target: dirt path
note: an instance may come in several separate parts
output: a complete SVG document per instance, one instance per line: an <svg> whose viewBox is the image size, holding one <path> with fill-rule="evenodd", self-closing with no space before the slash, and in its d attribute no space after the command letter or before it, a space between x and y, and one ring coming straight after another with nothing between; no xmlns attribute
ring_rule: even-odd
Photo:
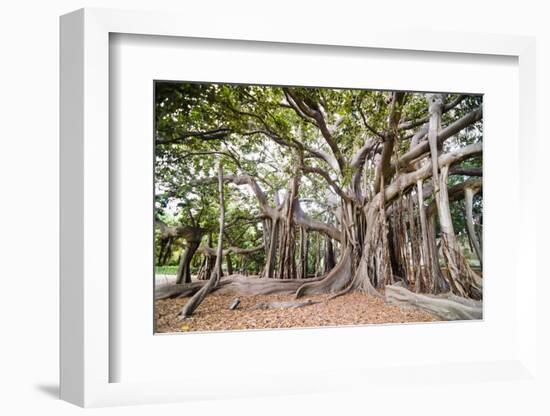
<svg viewBox="0 0 550 416"><path fill-rule="evenodd" d="M229 305L235 296L215 294L208 295L193 316L182 321L178 320L177 315L183 306L187 302L188 298L162 300L157 302L155 314L157 328L157 332L176 332L230 330L332 326L435 321L435 317L426 313L412 309L388 305L383 300L359 293L351 293L328 301L328 295L310 296L300 300L305 300L309 299L322 302L313 305L292 309L248 310L260 302L288 301L293 299L293 295L245 296L240 296L241 304L237 310L228 310Z"/></svg>

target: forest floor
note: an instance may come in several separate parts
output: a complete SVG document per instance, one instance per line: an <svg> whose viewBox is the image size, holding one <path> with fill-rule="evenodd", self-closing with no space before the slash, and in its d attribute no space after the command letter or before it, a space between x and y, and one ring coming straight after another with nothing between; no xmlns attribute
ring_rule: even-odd
<svg viewBox="0 0 550 416"><path fill-rule="evenodd" d="M230 310L229 306L236 296L212 293L208 295L192 316L181 321L177 316L189 298L181 298L161 300L156 302L155 316L156 320L156 332L164 333L177 332L283 328L292 328L397 323L426 322L439 320L427 313L410 308L388 305L381 299L360 293L351 293L329 300L329 295L323 295L304 297L303 301L310 300L320 302L299 308L275 309L251 309L261 302L282 302L295 300L293 295L239 296L240 304L236 310Z"/></svg>

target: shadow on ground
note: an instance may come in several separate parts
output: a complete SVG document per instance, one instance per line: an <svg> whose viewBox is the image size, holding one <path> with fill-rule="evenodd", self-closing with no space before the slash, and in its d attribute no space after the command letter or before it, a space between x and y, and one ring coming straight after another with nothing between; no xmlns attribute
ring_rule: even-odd
<svg viewBox="0 0 550 416"><path fill-rule="evenodd" d="M37 384L39 385L35 385L36 390L40 391L41 392L45 395L50 397L51 398L55 399L59 399L59 385L57 384Z"/></svg>

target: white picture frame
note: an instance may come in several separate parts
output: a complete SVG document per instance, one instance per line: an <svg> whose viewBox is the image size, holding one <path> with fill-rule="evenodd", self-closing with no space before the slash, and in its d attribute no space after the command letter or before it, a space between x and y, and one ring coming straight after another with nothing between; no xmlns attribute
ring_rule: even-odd
<svg viewBox="0 0 550 416"><path fill-rule="evenodd" d="M402 368L336 368L324 373L325 377L305 374L289 380L285 372L267 374L269 383L258 383L254 380L235 382L233 374L220 374L215 383L210 378L197 374L185 381L110 382L110 367L117 358L110 349L109 330L111 304L109 279L110 179L109 136L109 36L116 33L155 36L271 42L293 44L435 52L444 54L501 55L517 58L519 70L519 137L534 145L518 147L520 174L517 192L519 213L527 213L534 185L527 175L527 168L536 151L535 114L532 110L535 96L535 42L533 38L512 36L464 33L437 33L397 29L388 26L386 30L353 27L330 36L320 28L306 31L291 27L281 31L277 25L254 26L236 33L232 24L224 19L206 27L199 22L174 13L125 11L101 9L83 9L61 17L61 282L61 390L61 398L83 407L168 402L219 397L248 397L275 394L315 393L370 388L399 379L402 385L456 381L467 383L502 380L520 383L526 380L536 383L536 285L537 275L535 253L529 242L535 241L536 219L534 215L520 215L517 245L517 262L522 265L525 284L517 289L517 346L507 359L466 363L453 361Z"/></svg>

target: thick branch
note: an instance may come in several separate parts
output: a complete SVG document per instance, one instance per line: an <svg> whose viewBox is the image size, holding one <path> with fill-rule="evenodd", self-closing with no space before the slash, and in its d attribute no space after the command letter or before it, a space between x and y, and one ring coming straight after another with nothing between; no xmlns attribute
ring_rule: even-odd
<svg viewBox="0 0 550 416"><path fill-rule="evenodd" d="M463 182L455 185L448 189L448 197L450 202L462 199L464 198L466 189L472 189L475 193L479 192L482 188L482 179L473 178ZM428 217L431 217L436 211L436 205L434 200L428 207L426 211ZM430 194L426 195L430 197Z"/></svg>
<svg viewBox="0 0 550 416"><path fill-rule="evenodd" d="M407 130L412 129L421 125L429 121L429 115L425 116L414 120L408 120L403 122L399 124L398 129L401 130ZM450 110L455 107L463 101L467 96L465 95L458 95L454 100L444 105L442 113L444 113Z"/></svg>
<svg viewBox="0 0 550 416"><path fill-rule="evenodd" d="M181 237L188 241L200 241L203 235L206 230L202 228L187 225L169 226L159 219L155 219L155 226L160 230L162 238L177 238Z"/></svg>
<svg viewBox="0 0 550 416"><path fill-rule="evenodd" d="M257 134L262 134L281 146L299 150L302 151L309 156L324 161L336 171L338 171L337 161L334 157L319 149L313 149L305 145L301 142L293 138L285 139L281 137L271 130L260 129L244 132L239 132L240 135L247 136Z"/></svg>
<svg viewBox="0 0 550 416"><path fill-rule="evenodd" d="M355 191L355 195L357 200L362 201L363 198L360 184L364 166L368 155L371 151L375 150L377 145L380 143L377 139L369 138L365 143L353 156L350 162L350 166L354 171L352 181L353 190Z"/></svg>
<svg viewBox="0 0 550 416"><path fill-rule="evenodd" d="M340 241L342 238L340 230L333 226L311 218L306 215L302 210L299 204L299 201L296 201L294 208L294 221L296 225L304 227L310 230L320 232L325 234L335 240Z"/></svg>
<svg viewBox="0 0 550 416"><path fill-rule="evenodd" d="M259 202L260 208L264 215L273 219L279 218L282 214L278 209L270 206L266 195L252 176L243 174L237 176L233 175L224 176L223 180L226 182L231 182L237 185L249 185L255 194ZM294 220L297 225L305 227L310 230L317 231L328 235L332 238L341 241L340 231L331 225L308 217L301 209L299 205L299 201L296 201L294 212ZM193 183L194 185L214 182L217 178L204 178L198 180Z"/></svg>
<svg viewBox="0 0 550 416"><path fill-rule="evenodd" d="M307 118L314 120L315 124L319 129L322 135L332 152L338 163L340 171L343 171L345 164L341 151L328 126L325 116L318 103L308 104L291 89L287 88L284 88L285 94L290 98L289 103L296 113L302 117L307 116Z"/></svg>
<svg viewBox="0 0 550 416"><path fill-rule="evenodd" d="M449 174L453 175L474 176L481 177L483 174L483 169L480 167L469 167L455 166L451 166L449 173Z"/></svg>
<svg viewBox="0 0 550 416"><path fill-rule="evenodd" d="M451 124L440 131L437 138L438 144L442 144L446 140L462 130L478 121L482 119L482 108L480 107ZM399 168L405 167L413 161L429 151L429 145L428 141L423 141L399 158L398 164Z"/></svg>
<svg viewBox="0 0 550 416"><path fill-rule="evenodd" d="M248 185L256 196L263 214L269 217L273 217L277 215L277 211L269 205L267 196L259 186L255 178L247 174L242 174L238 175L227 175L223 177L223 182L230 182L236 185ZM209 177L196 180L190 185L194 186L204 184L213 183L218 179L214 177Z"/></svg>
<svg viewBox="0 0 550 416"><path fill-rule="evenodd" d="M385 194L386 205L399 195L400 192L403 192L415 184L418 180L425 179L431 176L432 170L432 163L428 162L416 171L409 173L404 173L395 178L395 179L391 184L386 187ZM442 166L449 165L464 160L472 156L482 153L483 148L482 143L475 143L439 156L438 161L440 169ZM373 201L370 205L377 206L377 203ZM380 198L380 194L377 194L375 198Z"/></svg>
<svg viewBox="0 0 550 416"><path fill-rule="evenodd" d="M376 176L374 186L375 192L379 192L381 181L382 176L388 180L391 173L390 168L390 163L393 152L394 145L397 137L397 127L401 114L402 107L406 93L394 92L392 97L392 101L388 123L388 130L385 136L384 144L380 161L377 167Z"/></svg>
<svg viewBox="0 0 550 416"><path fill-rule="evenodd" d="M307 166L303 165L301 168L303 172L308 173L314 173L324 178L325 180L338 195L343 199L348 201L352 201L353 197L340 188L336 183L330 176L326 171L320 168Z"/></svg>

